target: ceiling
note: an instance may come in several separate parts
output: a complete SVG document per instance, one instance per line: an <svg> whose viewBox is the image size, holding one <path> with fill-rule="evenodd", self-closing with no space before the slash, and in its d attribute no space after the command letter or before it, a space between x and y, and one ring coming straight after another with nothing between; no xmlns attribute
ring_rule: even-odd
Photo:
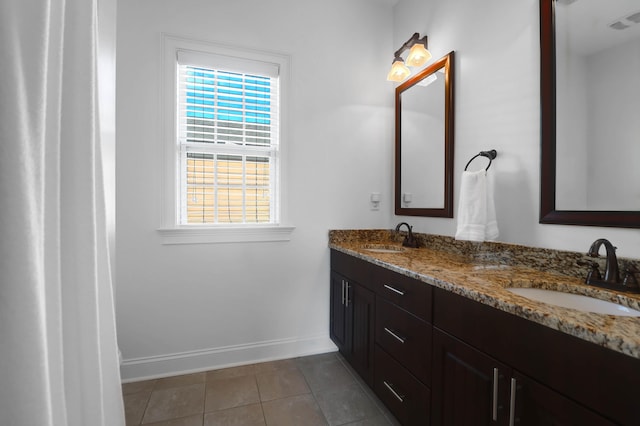
<svg viewBox="0 0 640 426"><path fill-rule="evenodd" d="M625 18L640 12L640 0L557 0L556 9L556 31L569 31L568 41L572 50L587 55L635 39L640 40L640 24ZM628 27L624 29L614 29L609 26L617 22L617 27ZM640 15L634 20L640 20Z"/></svg>

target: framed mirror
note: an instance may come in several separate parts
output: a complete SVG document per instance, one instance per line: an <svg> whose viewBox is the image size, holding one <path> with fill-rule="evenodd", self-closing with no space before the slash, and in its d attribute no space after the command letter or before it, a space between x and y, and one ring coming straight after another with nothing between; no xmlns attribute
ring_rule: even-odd
<svg viewBox="0 0 640 426"><path fill-rule="evenodd" d="M640 3L636 0L540 0L541 84L541 200L540 223L640 228Z"/></svg>
<svg viewBox="0 0 640 426"><path fill-rule="evenodd" d="M453 150L454 108L454 51L446 55L398 86L395 93L395 215L453 217Z"/></svg>

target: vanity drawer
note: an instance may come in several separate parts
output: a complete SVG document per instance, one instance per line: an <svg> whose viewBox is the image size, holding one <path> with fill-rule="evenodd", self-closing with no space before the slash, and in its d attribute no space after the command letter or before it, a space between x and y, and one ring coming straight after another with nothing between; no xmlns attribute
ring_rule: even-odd
<svg viewBox="0 0 640 426"><path fill-rule="evenodd" d="M379 295L404 309L428 322L431 322L432 312L432 289L430 285L420 281L381 267L375 267L372 271L371 280L374 286L374 291Z"/></svg>
<svg viewBox="0 0 640 426"><path fill-rule="evenodd" d="M429 425L430 417L430 390L416 379L404 368L381 348L375 344L375 366L374 391L385 405L403 425Z"/></svg>
<svg viewBox="0 0 640 426"><path fill-rule="evenodd" d="M376 307L375 340L382 348L403 365L420 380L426 384L430 384L431 374L431 358L432 326L424 321L403 310L380 297L376 297Z"/></svg>

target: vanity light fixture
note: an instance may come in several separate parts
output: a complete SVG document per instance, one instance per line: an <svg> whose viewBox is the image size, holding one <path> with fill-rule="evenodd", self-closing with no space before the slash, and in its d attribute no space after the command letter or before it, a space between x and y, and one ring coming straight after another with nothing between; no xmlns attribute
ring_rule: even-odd
<svg viewBox="0 0 640 426"><path fill-rule="evenodd" d="M411 72L409 68L405 64L403 60L400 56L396 56L393 63L390 71L387 76L387 81L393 81L400 82L404 80L409 76Z"/></svg>
<svg viewBox="0 0 640 426"><path fill-rule="evenodd" d="M400 49L395 52L392 67L387 76L387 80L390 81L400 82L405 80L411 73L407 66L418 67L423 65L432 57L431 53L427 50L427 36L420 38L419 33L414 33L412 37L404 43ZM410 49L406 62L402 59L401 55L406 49Z"/></svg>
<svg viewBox="0 0 640 426"><path fill-rule="evenodd" d="M425 36L422 41L418 42L411 47L406 61L407 65L415 67L422 66L432 57L431 53L427 50L426 45L427 41L427 37Z"/></svg>

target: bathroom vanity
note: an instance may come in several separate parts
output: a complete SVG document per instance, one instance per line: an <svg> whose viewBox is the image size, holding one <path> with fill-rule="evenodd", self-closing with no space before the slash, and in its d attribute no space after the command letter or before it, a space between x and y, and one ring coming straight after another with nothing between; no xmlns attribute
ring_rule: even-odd
<svg viewBox="0 0 640 426"><path fill-rule="evenodd" d="M599 297L609 297L638 310L640 298L587 288L579 277L568 275L580 254L561 255L556 252L495 243L483 244L453 241L444 237L431 236L426 248L402 248L389 231L331 231L330 236L331 260L331 336L345 358L402 424L461 425L473 424L524 425L559 424L585 425L640 424L640 318L593 314L537 302L509 292L508 287L552 287ZM552 268L562 267L565 274L555 273Z"/></svg>

